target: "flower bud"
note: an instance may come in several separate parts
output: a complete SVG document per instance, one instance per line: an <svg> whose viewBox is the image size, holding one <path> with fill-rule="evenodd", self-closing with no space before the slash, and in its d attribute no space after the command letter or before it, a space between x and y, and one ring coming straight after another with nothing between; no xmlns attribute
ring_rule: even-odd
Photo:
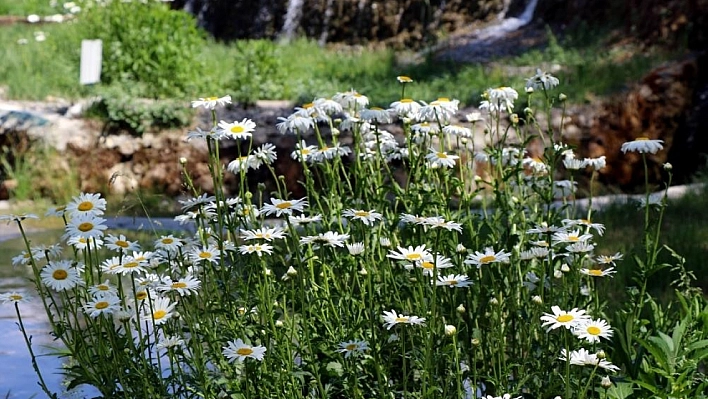
<svg viewBox="0 0 708 399"><path fill-rule="evenodd" d="M608 389L612 386L612 382L609 377L610 376L604 376L601 381L601 385L604 389Z"/></svg>
<svg viewBox="0 0 708 399"><path fill-rule="evenodd" d="M275 326L279 328L284 326L284 322L283 324L282 320L276 320L275 322Z"/></svg>
<svg viewBox="0 0 708 399"><path fill-rule="evenodd" d="M479 339L475 338L474 337L471 341L471 344L474 346L479 346L481 342Z"/></svg>
<svg viewBox="0 0 708 399"><path fill-rule="evenodd" d="M499 300L496 297L492 297L489 301L490 304L495 306L499 304Z"/></svg>
<svg viewBox="0 0 708 399"><path fill-rule="evenodd" d="M519 118L518 114L515 113L510 115L510 120L512 124L518 124L519 122Z"/></svg>
<svg viewBox="0 0 708 399"><path fill-rule="evenodd" d="M566 101L567 97L564 93L560 93L559 96L559 101L563 102Z"/></svg>
<svg viewBox="0 0 708 399"><path fill-rule="evenodd" d="M554 277L558 279L562 278L563 277L563 273L559 270L555 270L554 273Z"/></svg>
<svg viewBox="0 0 708 399"><path fill-rule="evenodd" d="M663 166L664 169L668 171L671 171L673 168L672 164L667 162Z"/></svg>
<svg viewBox="0 0 708 399"><path fill-rule="evenodd" d="M363 276L364 276L368 275L368 271L364 268L362 268L358 273Z"/></svg>
<svg viewBox="0 0 708 399"><path fill-rule="evenodd" d="M180 157L179 159L179 163L183 165L187 163L187 158L185 157Z"/></svg>
<svg viewBox="0 0 708 399"><path fill-rule="evenodd" d="M465 253L467 250L467 248L461 243L456 246L456 252L459 253Z"/></svg>
<svg viewBox="0 0 708 399"><path fill-rule="evenodd" d="M526 93L530 94L534 92L534 88L530 86L529 86L525 88Z"/></svg>
<svg viewBox="0 0 708 399"><path fill-rule="evenodd" d="M457 312L461 314L464 314L466 311L466 309L463 304L460 304L456 309Z"/></svg>
<svg viewBox="0 0 708 399"><path fill-rule="evenodd" d="M455 335L457 331L455 326L451 325L445 325L444 329L445 333L445 335L450 336L451 336Z"/></svg>
<svg viewBox="0 0 708 399"><path fill-rule="evenodd" d="M543 303L543 302L542 298L538 295L536 295L532 297L532 302L533 302L539 305Z"/></svg>
<svg viewBox="0 0 708 399"><path fill-rule="evenodd" d="M570 269L568 265L564 263L563 265L562 263L560 270L562 271L560 272L566 273L570 271Z"/></svg>
<svg viewBox="0 0 708 399"><path fill-rule="evenodd" d="M596 354L597 358L601 360L605 359L606 357L606 352L605 354L604 350L599 350Z"/></svg>

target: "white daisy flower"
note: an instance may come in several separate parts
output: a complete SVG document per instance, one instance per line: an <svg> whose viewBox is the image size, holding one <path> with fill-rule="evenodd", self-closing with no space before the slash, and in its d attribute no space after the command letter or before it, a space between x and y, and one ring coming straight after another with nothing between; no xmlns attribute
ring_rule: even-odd
<svg viewBox="0 0 708 399"><path fill-rule="evenodd" d="M72 217L75 215L80 215L99 216L103 214L106 208L107 203L105 199L101 198L101 194L81 193L78 197L73 197L71 202L66 205L66 212L69 212Z"/></svg>
<svg viewBox="0 0 708 399"><path fill-rule="evenodd" d="M601 156L597 158L585 158L584 161L588 167L591 167L594 171L598 171L602 169L606 166L606 158L605 156Z"/></svg>
<svg viewBox="0 0 708 399"><path fill-rule="evenodd" d="M117 295L107 294L103 294L94 297L94 299L86 303L82 306L84 313L88 314L92 319L104 314L112 314L121 309L120 303L120 299Z"/></svg>
<svg viewBox="0 0 708 399"><path fill-rule="evenodd" d="M212 110L216 108L216 106L223 106L227 104L231 104L231 95L227 95L222 97L210 97L200 98L191 102L192 108L202 107L209 110Z"/></svg>
<svg viewBox="0 0 708 399"><path fill-rule="evenodd" d="M189 254L190 259L194 262L207 261L214 264L218 263L220 256L220 252L218 248L214 246L210 246L206 247L201 248L195 247Z"/></svg>
<svg viewBox="0 0 708 399"><path fill-rule="evenodd" d="M314 153L317 151L317 147L313 145L307 145L304 140L296 144L296 148L291 154L291 158L292 158L300 162L312 162Z"/></svg>
<svg viewBox="0 0 708 399"><path fill-rule="evenodd" d="M571 253L588 253L593 251L595 247L595 244L587 243L589 242L576 242L574 243L569 245L565 247L565 250Z"/></svg>
<svg viewBox="0 0 708 399"><path fill-rule="evenodd" d="M336 351L340 353L344 353L345 358L348 358L363 353L369 349L368 342L361 340L352 340L348 341L339 343L338 348Z"/></svg>
<svg viewBox="0 0 708 399"><path fill-rule="evenodd" d="M598 367L613 372L619 371L619 368L608 361L604 359L599 359L597 355L589 353L586 349L582 348L580 349L569 353L566 349L562 349L560 358L558 359L566 362L569 360L572 365L586 366ZM567 359L569 355L571 359Z"/></svg>
<svg viewBox="0 0 708 399"><path fill-rule="evenodd" d="M601 319L591 320L593 319L588 319L579 323L572 328L572 333L580 339L584 339L589 343L595 343L600 341L600 337L608 340L612 337L613 333L612 329L606 321Z"/></svg>
<svg viewBox="0 0 708 399"><path fill-rule="evenodd" d="M456 162L459 158L459 156L453 155L446 152L441 151L437 151L431 148L425 158L427 159L430 166L434 168L440 167L453 168Z"/></svg>
<svg viewBox="0 0 708 399"><path fill-rule="evenodd" d="M390 111L396 114L402 118L407 118L411 119L415 117L420 109L421 105L415 101L409 98L405 98L390 104Z"/></svg>
<svg viewBox="0 0 708 399"><path fill-rule="evenodd" d="M419 110L417 114L417 119L420 121L426 121L435 123L439 122L446 123L450 121L452 117L456 114L459 108L459 100L441 97L428 104L424 104Z"/></svg>
<svg viewBox="0 0 708 399"><path fill-rule="evenodd" d="M175 335L173 336L165 336L160 339L156 346L157 349L165 349L183 346L186 342L180 337Z"/></svg>
<svg viewBox="0 0 708 399"><path fill-rule="evenodd" d="M163 250L169 253L174 253L178 251L180 247L184 246L184 242L180 239L172 235L162 236L154 242L155 248L159 250Z"/></svg>
<svg viewBox="0 0 708 399"><path fill-rule="evenodd" d="M560 327L564 327L569 330L590 318L587 316L585 310L580 310L574 307L572 310L568 311L561 310L559 306L552 306L552 314L546 313L540 318L543 322L542 327L548 326L547 331L549 331Z"/></svg>
<svg viewBox="0 0 708 399"><path fill-rule="evenodd" d="M383 316L384 326L389 330L398 324L420 325L424 324L426 319L415 316L404 316L403 314L399 314L394 310L389 311L384 311Z"/></svg>
<svg viewBox="0 0 708 399"><path fill-rule="evenodd" d="M285 134L289 132L294 134L295 133L305 134L314 128L315 124L314 118L308 116L304 116L300 114L294 113L287 118L279 117L278 120L281 121L275 125L280 134Z"/></svg>
<svg viewBox="0 0 708 399"><path fill-rule="evenodd" d="M118 266L110 265L105 265L110 267L106 272L108 273L125 275L134 274L138 274L146 272L147 262L143 261L139 261L131 256L124 256Z"/></svg>
<svg viewBox="0 0 708 399"><path fill-rule="evenodd" d="M342 215L353 220L358 220L368 226L373 225L377 221L382 220L382 214L373 210L368 210L370 211L351 209L347 209L343 211Z"/></svg>
<svg viewBox="0 0 708 399"><path fill-rule="evenodd" d="M297 226L309 224L319 222L322 220L322 216L318 214L312 216L308 216L304 215L292 216L288 216L289 223L293 225L293 226Z"/></svg>
<svg viewBox="0 0 708 399"><path fill-rule="evenodd" d="M83 284L83 280L81 278L79 269L73 265L70 260L62 260L58 261L51 261L41 270L40 277L45 285L56 291L63 291L71 289Z"/></svg>
<svg viewBox="0 0 708 399"><path fill-rule="evenodd" d="M536 75L533 76L527 79L526 83L526 87L530 87L536 90L543 90L547 91L552 89L559 85L559 80L555 77L550 74L539 69L537 69Z"/></svg>
<svg viewBox="0 0 708 399"><path fill-rule="evenodd" d="M645 137L639 137L633 141L622 144L621 149L622 153L630 152L647 153L656 154L658 151L663 149L664 140L655 140L649 139Z"/></svg>
<svg viewBox="0 0 708 399"><path fill-rule="evenodd" d="M254 151L254 155L258 160L267 165L271 165L277 158L277 154L275 150L277 148L273 144L269 143L265 143Z"/></svg>
<svg viewBox="0 0 708 399"><path fill-rule="evenodd" d="M586 219L563 219L562 222L565 227L570 228L577 226L582 226L594 229L601 237L604 233L606 227L602 224L598 223L594 223L590 220Z"/></svg>
<svg viewBox="0 0 708 399"><path fill-rule="evenodd" d="M152 320L155 325L160 325L165 323L172 317L173 313L176 303L171 303L171 299L164 297L156 297L152 302L151 306L144 306L144 312L143 317L147 318L148 320Z"/></svg>
<svg viewBox="0 0 708 399"><path fill-rule="evenodd" d="M436 283L437 286L447 286L451 288L463 288L471 286L473 284L466 275L452 274L446 276L438 276L438 280Z"/></svg>
<svg viewBox="0 0 708 399"><path fill-rule="evenodd" d="M376 107L374 107L367 109L362 109L359 115L361 119L368 122L372 124L386 124L391 123L392 119L391 114L388 110Z"/></svg>
<svg viewBox="0 0 708 399"><path fill-rule="evenodd" d="M413 248L412 246L405 248L398 246L396 251L391 250L387 256L389 258L398 260L402 260L412 262L422 261L427 258L430 258L432 255L426 248L425 244Z"/></svg>
<svg viewBox="0 0 708 399"><path fill-rule="evenodd" d="M416 267L422 269L423 275L428 276L433 276L435 269L441 269L450 268L454 266L454 265L450 259L440 254L431 255L424 256L423 260L416 261L412 264L404 266L406 269L411 270Z"/></svg>
<svg viewBox="0 0 708 399"><path fill-rule="evenodd" d="M259 257L263 255L263 253L272 254L273 247L268 244L254 244L252 245L243 245L239 246L239 252L242 254L251 254L256 253Z"/></svg>
<svg viewBox="0 0 708 399"><path fill-rule="evenodd" d="M510 254L502 250L495 252L493 248L489 247L483 252L475 251L475 253L468 255L464 262L466 264L475 265L479 268L484 265L487 265L493 263L510 263Z"/></svg>
<svg viewBox="0 0 708 399"><path fill-rule="evenodd" d="M528 250L520 251L520 260L529 260L538 258L542 259L547 258L550 252L549 248L539 247L533 247Z"/></svg>
<svg viewBox="0 0 708 399"><path fill-rule="evenodd" d="M236 158L228 164L226 169L230 172L236 174L240 174L241 171L246 171L249 169L257 170L262 164L262 161L254 155L247 155Z"/></svg>
<svg viewBox="0 0 708 399"><path fill-rule="evenodd" d="M313 101L315 106L319 109L323 111L330 116L337 114L341 114L343 111L342 105L330 98L318 98Z"/></svg>
<svg viewBox="0 0 708 399"><path fill-rule="evenodd" d="M249 358L262 361L266 352L266 348L262 346L253 346L245 343L240 338L234 341L229 341L227 346L223 347L222 354L227 358L230 363L236 361L242 362Z"/></svg>
<svg viewBox="0 0 708 399"><path fill-rule="evenodd" d="M584 160L577 159L571 158L566 158L562 161L564 165L567 170L579 170L585 168L587 165Z"/></svg>
<svg viewBox="0 0 708 399"><path fill-rule="evenodd" d="M201 281L191 275L187 275L174 281L169 277L163 277L160 282L160 284L155 288L160 292L165 292L176 291L181 296L188 296L192 294L196 294L200 287Z"/></svg>
<svg viewBox="0 0 708 399"><path fill-rule="evenodd" d="M136 242L127 240L127 238L122 234L118 236L108 235L105 239L106 244L105 246L106 248L117 251L135 251L140 249L140 245Z"/></svg>
<svg viewBox="0 0 708 399"><path fill-rule="evenodd" d="M94 297L109 295L117 296L118 292L116 287L112 285L107 278L103 283L97 284L89 287L88 293Z"/></svg>
<svg viewBox="0 0 708 399"><path fill-rule="evenodd" d="M94 238L102 237L107 227L104 223L107 220L88 214L75 214L65 227L66 233L64 238L77 236L89 239Z"/></svg>
<svg viewBox="0 0 708 399"><path fill-rule="evenodd" d="M623 258L623 254L622 254L618 252L613 255L601 255L597 256L595 260L599 263L602 264L611 264L616 267L616 265L615 261L624 259Z"/></svg>
<svg viewBox="0 0 708 399"><path fill-rule="evenodd" d="M459 137L464 138L472 138L473 136L472 132L469 128L457 125L448 125L443 127L443 132L450 135Z"/></svg>
<svg viewBox="0 0 708 399"><path fill-rule="evenodd" d="M340 104L344 108L351 111L354 110L359 110L367 107L369 103L369 99L365 96L353 90L345 92L337 93L331 98Z"/></svg>
<svg viewBox="0 0 708 399"><path fill-rule="evenodd" d="M349 239L350 235L348 234L342 234L335 232L331 231L327 231L327 232L319 234L315 236L305 236L300 239L300 244L303 245L312 244L317 245L321 245L333 247L343 247L345 241Z"/></svg>
<svg viewBox="0 0 708 399"><path fill-rule="evenodd" d="M278 217L284 214L288 215L292 215L293 211L303 212L304 207L308 205L305 198L294 200L284 200L273 198L271 198L271 204L264 204L260 211L267 216L274 214Z"/></svg>
<svg viewBox="0 0 708 399"><path fill-rule="evenodd" d="M363 253L364 251L364 243L362 242L354 242L356 243L346 244L349 254L353 256L357 256Z"/></svg>
<svg viewBox="0 0 708 399"><path fill-rule="evenodd" d="M205 139L209 138L218 141L224 139L226 136L225 131L214 127L209 130L205 131L198 127L193 131L188 131L187 137L187 141L194 139Z"/></svg>
<svg viewBox="0 0 708 399"><path fill-rule="evenodd" d="M575 230L570 232L564 231L559 231L553 234L551 238L553 245L561 243L567 243L586 242L592 238L592 234L581 234L579 230Z"/></svg>
<svg viewBox="0 0 708 399"><path fill-rule="evenodd" d="M219 122L218 126L222 131L225 136L234 139L239 140L243 140L251 138L256 126L256 124L251 120L245 117L241 122L235 121L231 123L223 121L223 120Z"/></svg>
<svg viewBox="0 0 708 399"><path fill-rule="evenodd" d="M0 294L0 301L2 304L11 303L22 303L29 302L30 297L22 292L15 291Z"/></svg>
<svg viewBox="0 0 708 399"><path fill-rule="evenodd" d="M261 239L269 242L275 239L284 239L286 236L285 230L280 227L266 228L268 227L257 228L259 229L249 230L242 230L240 237L246 241Z"/></svg>

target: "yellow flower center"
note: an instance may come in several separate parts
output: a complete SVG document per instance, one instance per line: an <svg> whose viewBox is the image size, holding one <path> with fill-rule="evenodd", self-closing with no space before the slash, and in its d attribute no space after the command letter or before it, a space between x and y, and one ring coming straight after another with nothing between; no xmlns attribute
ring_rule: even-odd
<svg viewBox="0 0 708 399"><path fill-rule="evenodd" d="M218 97L213 96L211 97L206 97L205 100L208 101L214 101L218 100Z"/></svg>
<svg viewBox="0 0 708 399"><path fill-rule="evenodd" d="M164 244L168 245L173 243L174 241L173 239L169 238L165 238L160 241Z"/></svg>
<svg viewBox="0 0 708 399"><path fill-rule="evenodd" d="M356 349L356 344L349 344L345 346L345 349L349 351L352 351Z"/></svg>
<svg viewBox="0 0 708 399"><path fill-rule="evenodd" d="M486 255L479 259L480 263L484 264L494 262L496 259L497 258L493 255Z"/></svg>
<svg viewBox="0 0 708 399"><path fill-rule="evenodd" d="M639 137L634 140L636 141L647 141L650 139L646 137Z"/></svg>
<svg viewBox="0 0 708 399"><path fill-rule="evenodd" d="M380 111L384 110L382 108L378 107L371 107L370 110Z"/></svg>
<svg viewBox="0 0 708 399"><path fill-rule="evenodd" d="M437 152L436 155L439 159L447 159L448 157L448 155L443 152Z"/></svg>
<svg viewBox="0 0 708 399"><path fill-rule="evenodd" d="M575 242L579 241L579 237L577 236L576 236L570 235L572 236L568 236L568 241Z"/></svg>
<svg viewBox="0 0 708 399"><path fill-rule="evenodd" d="M135 268L139 266L139 263L135 261L130 261L132 262L128 262L124 264L123 263L123 267L128 269Z"/></svg>
<svg viewBox="0 0 708 399"><path fill-rule="evenodd" d="M129 247L130 244L126 241L122 240L119 240L115 242L115 246L116 245L120 247L125 248Z"/></svg>
<svg viewBox="0 0 708 399"><path fill-rule="evenodd" d="M308 149L303 149L300 151L302 155L306 155L310 154L310 150Z"/></svg>
<svg viewBox="0 0 708 399"><path fill-rule="evenodd" d="M411 103L414 101L411 99L407 98L406 99L402 99L401 98L400 103Z"/></svg>
<svg viewBox="0 0 708 399"><path fill-rule="evenodd" d="M409 76L402 75L397 77L397 80L402 83L409 83L413 81L412 78L408 77Z"/></svg>
<svg viewBox="0 0 708 399"><path fill-rule="evenodd" d="M451 280L447 282L449 283L448 284L452 286L457 285L459 282L456 280Z"/></svg>
<svg viewBox="0 0 708 399"><path fill-rule="evenodd" d="M162 319L162 318L166 316L167 312L165 310L161 309L157 310L153 313L153 319L156 320Z"/></svg>
<svg viewBox="0 0 708 399"><path fill-rule="evenodd" d="M91 223L89 222L85 222L80 224L79 223L78 230L80 230L82 232L86 232L91 231L94 227L95 226Z"/></svg>
<svg viewBox="0 0 708 399"><path fill-rule="evenodd" d="M24 255L23 253L23 258L28 259L30 258L30 254L29 253L25 253Z"/></svg>
<svg viewBox="0 0 708 399"><path fill-rule="evenodd" d="M183 282L176 282L171 285L171 287L174 289L187 288L187 284Z"/></svg>
<svg viewBox="0 0 708 399"><path fill-rule="evenodd" d="M238 349L237 348L236 354L240 355L241 356L249 356L254 352L253 349L247 347L243 347Z"/></svg>
<svg viewBox="0 0 708 399"><path fill-rule="evenodd" d="M18 301L24 298L20 295L16 294L11 294L9 297L11 300Z"/></svg>
<svg viewBox="0 0 708 399"><path fill-rule="evenodd" d="M277 208L282 210L290 208L292 205L292 203L288 201L284 201L286 202L282 202L274 206Z"/></svg>
<svg viewBox="0 0 708 399"><path fill-rule="evenodd" d="M136 293L136 299L139 300L143 300L147 298L147 291L140 291Z"/></svg>
<svg viewBox="0 0 708 399"><path fill-rule="evenodd" d="M105 301L100 301L95 304L95 308L99 310L101 310L107 308L109 305L109 303Z"/></svg>
<svg viewBox="0 0 708 399"><path fill-rule="evenodd" d="M598 335L601 333L601 329L595 326L589 326L587 329L587 333L591 334L592 335Z"/></svg>
<svg viewBox="0 0 708 399"><path fill-rule="evenodd" d="M307 103L302 106L303 109L308 109L314 107L314 103Z"/></svg>
<svg viewBox="0 0 708 399"><path fill-rule="evenodd" d="M441 97L436 100L439 102L448 102L450 101L449 98L443 97Z"/></svg>
<svg viewBox="0 0 708 399"><path fill-rule="evenodd" d="M409 317L405 316L407 317L397 317L395 320L396 323L407 323L409 319Z"/></svg>
<svg viewBox="0 0 708 399"><path fill-rule="evenodd" d="M556 320L561 323L566 323L572 321L574 318L574 316L570 314L565 314L557 317Z"/></svg>
<svg viewBox="0 0 708 399"><path fill-rule="evenodd" d="M424 269L428 269L429 270L434 268L434 263L427 261L421 263L421 267Z"/></svg>
<svg viewBox="0 0 708 399"><path fill-rule="evenodd" d="M110 287L109 287L106 285L98 285L96 288L100 291L109 291Z"/></svg>
<svg viewBox="0 0 708 399"><path fill-rule="evenodd" d="M85 212L90 210L93 209L94 206L92 202L88 201L84 201L79 204L77 208L80 211Z"/></svg>
<svg viewBox="0 0 708 399"><path fill-rule="evenodd" d="M68 277L68 273L67 271L62 269L58 269L53 272L52 277L56 280L63 280L67 278Z"/></svg>
<svg viewBox="0 0 708 399"><path fill-rule="evenodd" d="M580 219L580 221L582 224L586 224L587 225L592 224L592 222L590 220L586 219Z"/></svg>
<svg viewBox="0 0 708 399"><path fill-rule="evenodd" d="M596 269L590 269L592 270L588 270L588 274L594 276L602 276L602 270Z"/></svg>
<svg viewBox="0 0 708 399"><path fill-rule="evenodd" d="M418 260L422 258L422 256L418 253L412 253L405 255L405 258L412 261Z"/></svg>
<svg viewBox="0 0 708 399"><path fill-rule="evenodd" d="M358 211L354 212L354 215L358 217L367 217L371 214L369 212L365 211Z"/></svg>
<svg viewBox="0 0 708 399"><path fill-rule="evenodd" d="M201 251L198 256L203 259L208 259L212 257L212 254L210 252L206 251Z"/></svg>
<svg viewBox="0 0 708 399"><path fill-rule="evenodd" d="M237 133L235 134L241 133L245 131L244 127L239 125L235 125L237 126L234 126L229 130L233 133Z"/></svg>

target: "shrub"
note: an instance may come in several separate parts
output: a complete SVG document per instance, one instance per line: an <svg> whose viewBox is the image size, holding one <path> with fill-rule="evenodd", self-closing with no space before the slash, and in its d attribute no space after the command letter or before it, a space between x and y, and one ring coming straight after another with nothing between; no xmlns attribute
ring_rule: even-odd
<svg viewBox="0 0 708 399"><path fill-rule="evenodd" d="M143 84L145 92L141 96L155 98L184 95L193 91L193 87L200 81L205 66L198 60L198 52L205 43L204 35L197 27L194 18L186 12L171 10L163 4L152 2L146 3L113 1L103 6L92 6L81 18L84 34L89 38L103 40L103 52L102 79L105 84L136 82Z"/></svg>

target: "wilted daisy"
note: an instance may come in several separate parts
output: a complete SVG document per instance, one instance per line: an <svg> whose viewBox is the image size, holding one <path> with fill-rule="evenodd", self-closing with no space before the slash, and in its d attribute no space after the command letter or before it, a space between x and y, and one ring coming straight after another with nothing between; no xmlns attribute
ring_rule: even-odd
<svg viewBox="0 0 708 399"><path fill-rule="evenodd" d="M438 281L436 281L436 286L447 286L451 288L464 288L469 286L473 284L466 275L451 274L446 276L438 276Z"/></svg>
<svg viewBox="0 0 708 399"><path fill-rule="evenodd" d="M95 318L103 314L112 314L121 309L120 304L120 299L117 295L109 294L102 294L94 297L94 299L86 303L82 306L84 313L88 314L90 317Z"/></svg>
<svg viewBox="0 0 708 399"><path fill-rule="evenodd" d="M361 340L352 340L348 341L339 343L338 347L337 352L344 353L345 358L348 358L363 353L369 349L368 342Z"/></svg>
<svg viewBox="0 0 708 399"><path fill-rule="evenodd" d="M99 216L103 214L106 208L107 203L105 199L101 198L100 194L82 193L78 196L73 198L71 202L66 205L66 211L72 215L82 215Z"/></svg>
<svg viewBox="0 0 708 399"><path fill-rule="evenodd" d="M222 97L210 97L200 98L191 102L192 108L202 107L206 109L212 110L216 108L216 106L223 106L227 104L231 104L231 95L227 95Z"/></svg>
<svg viewBox="0 0 708 399"><path fill-rule="evenodd" d="M358 220L368 226L371 225L377 221L382 220L382 214L373 210L366 211L366 210L347 209L343 211L342 215L353 220Z"/></svg>
<svg viewBox="0 0 708 399"><path fill-rule="evenodd" d="M447 221L443 218L438 216L433 216L431 217L426 217L423 222L426 227L435 228L440 228L445 229L449 231L453 231L462 232L462 224L452 221Z"/></svg>
<svg viewBox="0 0 708 399"><path fill-rule="evenodd" d="M464 261L465 264L475 265L479 268L484 265L487 265L493 263L510 263L510 254L502 250L495 252L493 248L489 247L483 252L475 251L474 255L470 253Z"/></svg>
<svg viewBox="0 0 708 399"><path fill-rule="evenodd" d="M127 238L122 234L117 237L113 235L109 235L105 238L106 248L113 250L120 251L135 251L140 249L140 245L136 242L127 240Z"/></svg>
<svg viewBox="0 0 708 399"><path fill-rule="evenodd" d="M397 251L391 250L387 256L392 259L408 261L412 262L421 261L432 256L432 255L426 248L425 244L415 247L411 246L406 248L399 246L397 247Z"/></svg>
<svg viewBox="0 0 708 399"><path fill-rule="evenodd" d="M181 296L188 296L192 294L196 294L201 284L200 280L191 275L187 275L174 281L169 277L163 277L157 287L157 291L166 292L176 291Z"/></svg>
<svg viewBox="0 0 708 399"><path fill-rule="evenodd" d="M23 293L16 291L5 293L0 294L0 302L4 304L9 303L23 303L29 301L29 296Z"/></svg>
<svg viewBox="0 0 708 399"><path fill-rule="evenodd" d="M73 266L71 261L67 260L62 260L58 261L52 261L41 270L40 277L45 285L56 291L61 291L68 290L83 284L79 271L76 267Z"/></svg>
<svg viewBox="0 0 708 399"><path fill-rule="evenodd" d="M265 143L254 151L254 155L258 160L267 165L272 164L277 158L277 154L275 150L276 147L270 143Z"/></svg>
<svg viewBox="0 0 708 399"><path fill-rule="evenodd" d="M170 299L165 297L158 297L153 299L151 305L143 307L145 308L143 316L149 320L152 320L155 325L160 325L165 323L172 317L173 313L176 303L172 303Z"/></svg>
<svg viewBox="0 0 708 399"><path fill-rule="evenodd" d="M369 103L369 99L365 96L361 94L354 90L349 90L351 91L336 93L332 98L332 99L342 105L345 109L352 110L359 110L367 107Z"/></svg>
<svg viewBox="0 0 708 399"><path fill-rule="evenodd" d="M559 85L559 81L557 78L546 72L544 72L540 69L537 69L536 74L526 80L526 87L530 87L537 90L550 90Z"/></svg>
<svg viewBox="0 0 708 399"><path fill-rule="evenodd" d="M292 216L288 216L288 222L294 226L304 225L319 222L322 220L322 216L318 214L310 216L308 216L304 215Z"/></svg>
<svg viewBox="0 0 708 399"><path fill-rule="evenodd" d="M229 341L227 346L223 347L223 355L231 362L237 361L242 362L246 359L249 358L262 361L266 352L266 348L262 346L253 346L245 343L240 338L234 341Z"/></svg>
<svg viewBox="0 0 708 399"><path fill-rule="evenodd" d="M565 219L561 221L565 227L570 228L577 226L581 226L589 228L595 230L601 237L604 233L606 227L602 224L598 223L594 223L590 220L586 219Z"/></svg>
<svg viewBox="0 0 708 399"><path fill-rule="evenodd" d="M431 148L425 158L428 160L429 165L434 168L440 167L453 168L456 162L459 158L459 156L453 155L443 151L437 151Z"/></svg>
<svg viewBox="0 0 708 399"><path fill-rule="evenodd" d="M258 229L250 230L243 230L241 233L241 238L247 241L261 239L269 242L275 239L283 239L286 237L284 229L280 227L266 228L268 227L263 227Z"/></svg>
<svg viewBox="0 0 708 399"><path fill-rule="evenodd" d="M570 361L570 364L582 366L596 366L600 368L614 372L618 371L620 369L605 359L599 359L596 354L592 354L584 348L579 348L581 349L568 353L567 349L562 349L559 360L566 361Z"/></svg>
<svg viewBox="0 0 708 399"><path fill-rule="evenodd" d="M514 109L514 102L518 97L518 92L515 90L509 87L502 86L497 88L488 88L482 96L485 100L481 102L479 109L486 109L491 112L500 111L508 111Z"/></svg>
<svg viewBox="0 0 708 399"><path fill-rule="evenodd" d="M417 119L421 121L435 122L435 123L439 122L446 123L456 114L459 108L459 100L455 99L451 100L448 98L442 97L433 101L428 104L424 104L418 111Z"/></svg>
<svg viewBox="0 0 708 399"><path fill-rule="evenodd" d="M313 145L307 145L304 140L296 144L295 149L291 154L291 158L301 162L311 162L313 154L317 151L317 147Z"/></svg>
<svg viewBox="0 0 708 399"><path fill-rule="evenodd" d="M288 215L292 215L293 211L303 212L304 207L308 205L305 198L294 200L284 200L273 198L271 198L271 204L264 204L261 210L261 212L268 216L274 214L278 217L284 214Z"/></svg>
<svg viewBox="0 0 708 399"><path fill-rule="evenodd" d="M273 247L268 244L254 244L252 245L243 245L239 246L239 252L242 254L251 254L255 253L259 256L263 256L263 253L272 254Z"/></svg>
<svg viewBox="0 0 708 399"><path fill-rule="evenodd" d="M573 181L565 180L559 181L553 181L553 194L554 198L562 198L567 197L573 194L577 191L577 182Z"/></svg>
<svg viewBox="0 0 708 399"><path fill-rule="evenodd" d="M316 107L321 110L327 115L331 116L335 114L339 114L343 112L342 105L330 98L316 98L313 102Z"/></svg>
<svg viewBox="0 0 708 399"><path fill-rule="evenodd" d="M424 324L426 319L415 316L405 316L401 314L400 315L394 310L389 311L384 311L383 314L384 326L389 330L396 325L400 324L421 325Z"/></svg>
<svg viewBox="0 0 708 399"><path fill-rule="evenodd" d="M21 253L16 256L12 258L12 264L13 266L24 265L28 265L32 259L32 257L30 253L25 250L24 249Z"/></svg>
<svg viewBox="0 0 708 399"><path fill-rule="evenodd" d="M261 166L262 162L254 155L245 155L235 159L228 164L226 168L229 172L233 173L238 175L241 172L250 169L256 170Z"/></svg>
<svg viewBox="0 0 708 399"><path fill-rule="evenodd" d="M598 171L602 169L606 166L606 158L605 156L601 156L597 158L585 158L584 161L588 167L592 168L594 171Z"/></svg>
<svg viewBox="0 0 708 399"><path fill-rule="evenodd" d="M583 241L579 242L576 242L569 245L565 247L565 250L569 252L570 253L577 253L575 254L584 253L588 253L593 251L595 247L595 244L593 244Z"/></svg>
<svg viewBox="0 0 708 399"><path fill-rule="evenodd" d="M572 329L573 334L580 339L584 339L590 343L594 343L599 342L601 337L608 340L613 336L613 332L609 324L605 320L599 319L593 320L587 319L575 325Z"/></svg>
<svg viewBox="0 0 708 399"><path fill-rule="evenodd" d="M359 115L361 119L368 122L372 124L386 124L391 123L392 119L391 115L389 111L378 107L374 107L370 108L361 110Z"/></svg>
<svg viewBox="0 0 708 399"><path fill-rule="evenodd" d="M219 122L218 127L222 130L224 135L230 138L238 140L244 140L250 138L252 134L255 129L256 125L253 121L245 117L241 122L235 121L230 123L223 121L223 120Z"/></svg>
<svg viewBox="0 0 708 399"><path fill-rule="evenodd" d="M578 170L583 169L587 166L584 160L577 159L571 158L566 158L562 161L564 165L567 170Z"/></svg>
<svg viewBox="0 0 708 399"><path fill-rule="evenodd" d="M450 135L459 137L464 138L473 138L472 132L469 128L457 125L448 125L443 127L443 132Z"/></svg>
<svg viewBox="0 0 708 399"><path fill-rule="evenodd" d="M362 254L364 251L364 243L362 242L354 242L356 243L346 244L346 246L350 255L355 256Z"/></svg>
<svg viewBox="0 0 708 399"><path fill-rule="evenodd" d="M95 238L104 236L103 230L107 230L107 226L104 224L105 219L90 215L91 214L75 214L65 227L66 233L65 237L72 237L77 236L85 238Z"/></svg>
<svg viewBox="0 0 708 399"><path fill-rule="evenodd" d="M547 331L549 331L560 327L564 327L569 330L584 321L589 320L589 316L587 316L585 310L580 310L577 308L573 308L572 310L568 311L561 310L559 306L552 306L552 314L546 313L540 318L544 323L541 325L544 327L548 326Z"/></svg>
<svg viewBox="0 0 708 399"><path fill-rule="evenodd" d="M349 239L349 234L342 234L335 232L331 231L327 231L327 232L319 234L315 236L305 236L300 239L300 244L303 245L311 244L316 245L321 245L333 247L343 247L345 241Z"/></svg>
<svg viewBox="0 0 708 399"><path fill-rule="evenodd" d="M520 251L520 260L529 260L537 258L546 258L550 252L548 248L542 247L533 247L528 250Z"/></svg>
<svg viewBox="0 0 708 399"><path fill-rule="evenodd" d="M615 261L623 259L623 254L622 254L618 252L613 255L600 255L595 258L596 261L601 264L611 264L616 267Z"/></svg>
<svg viewBox="0 0 708 399"><path fill-rule="evenodd" d="M621 149L622 153L630 152L647 153L656 154L658 151L663 149L663 145L664 141L662 140L649 139L645 137L640 137L632 141L622 144Z"/></svg>
<svg viewBox="0 0 708 399"><path fill-rule="evenodd" d="M647 199L645 195L638 199L638 206L641 210L648 206L653 207L660 207L664 205L663 196L662 194L651 194Z"/></svg>

